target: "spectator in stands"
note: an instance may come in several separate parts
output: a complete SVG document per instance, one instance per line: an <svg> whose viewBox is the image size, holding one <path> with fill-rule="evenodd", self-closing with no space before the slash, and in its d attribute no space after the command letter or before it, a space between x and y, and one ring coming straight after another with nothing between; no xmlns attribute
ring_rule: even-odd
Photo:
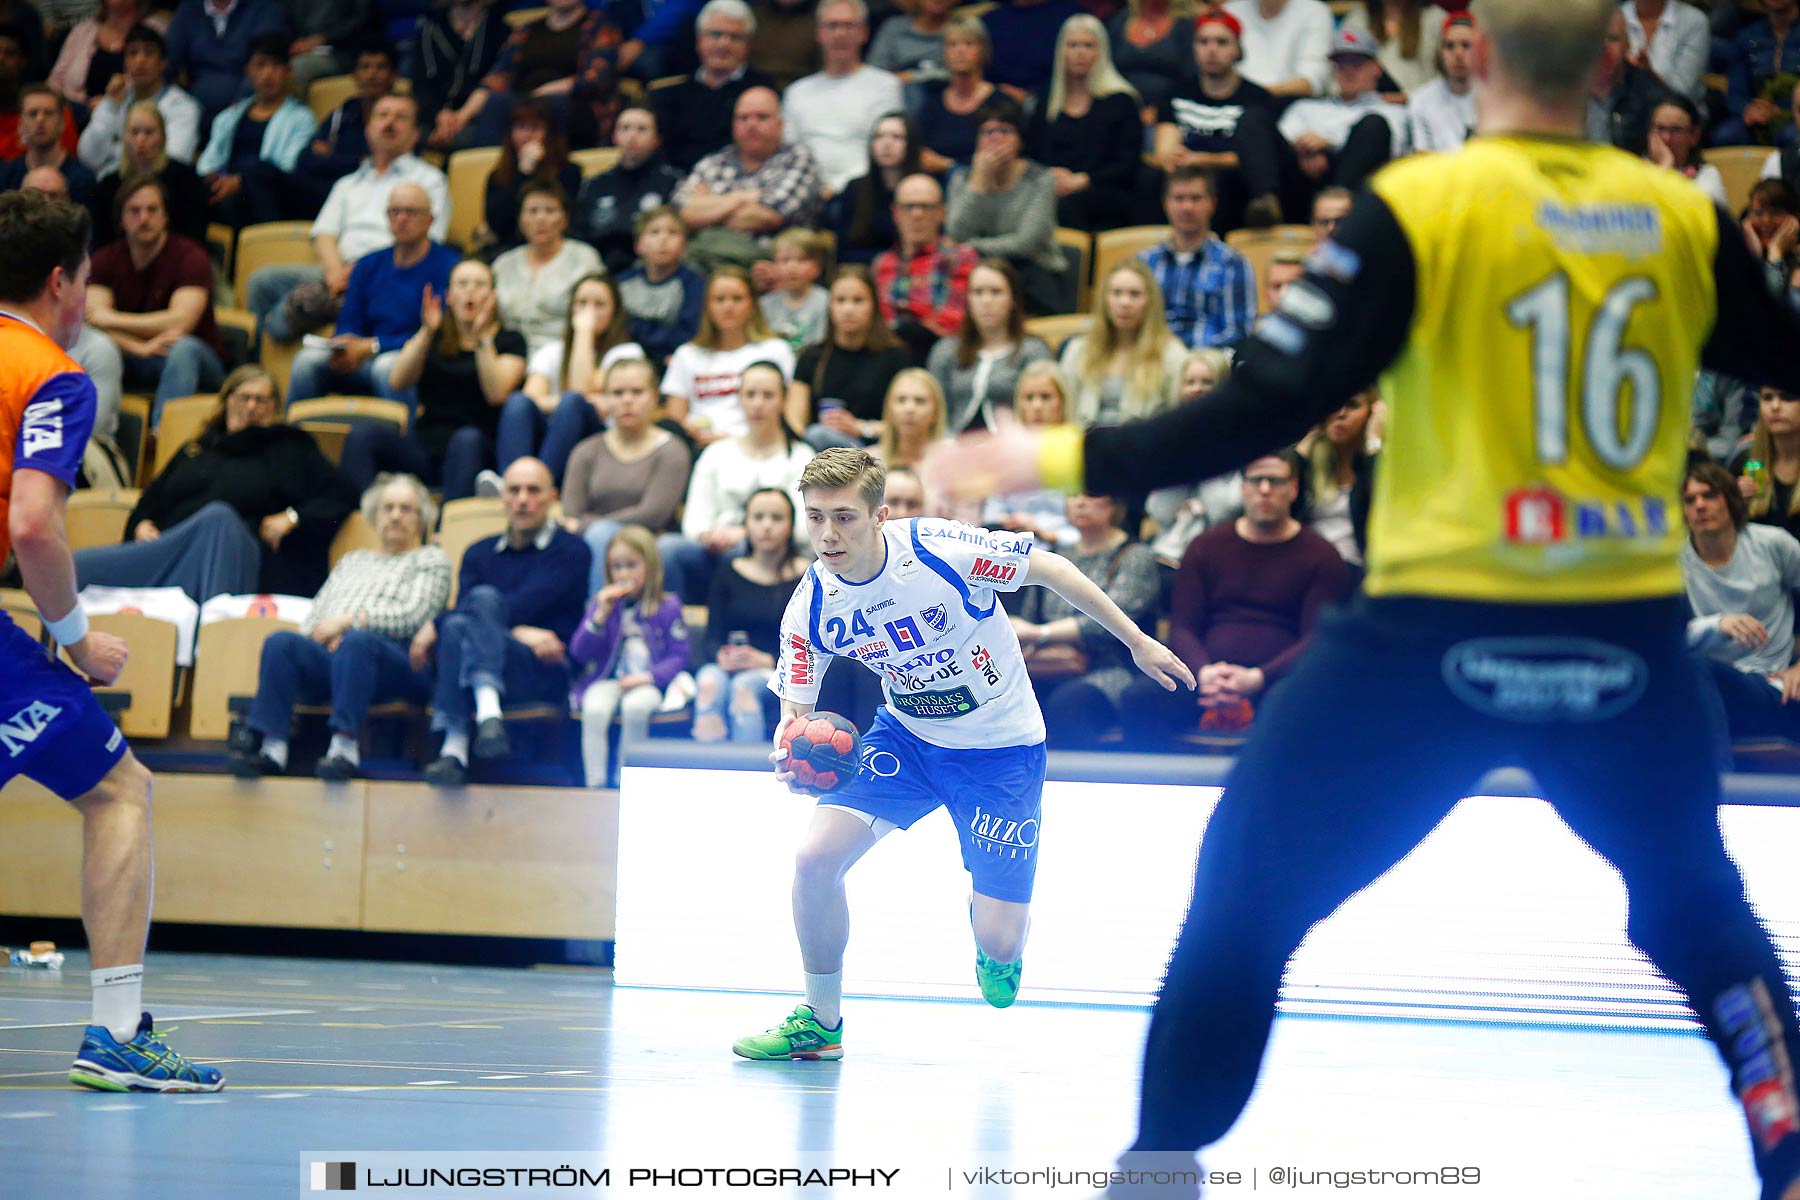
<svg viewBox="0 0 1800 1200"><path fill-rule="evenodd" d="M1203 167L1177 167L1166 175L1163 199L1171 233L1168 240L1141 252L1138 257L1151 271L1164 298L1165 316L1171 333L1187 347L1196 348L1234 345L1246 336L1257 312L1255 274L1246 258L1212 233L1211 223L1217 204L1214 176Z"/></svg>
<svg viewBox="0 0 1800 1200"><path fill-rule="evenodd" d="M124 49L127 35L141 22L161 33L166 28L167 16L152 12L149 0L102 0L95 11L71 27L48 78L49 85L72 104L89 105L105 94L114 77L125 74Z"/></svg>
<svg viewBox="0 0 1800 1200"><path fill-rule="evenodd" d="M1182 362L1188 349L1171 334L1164 318L1161 291L1151 270L1142 261L1130 260L1114 266L1097 290L1089 332L1072 337L1063 347L1061 361L1074 389L1068 419L1085 426L1110 425L1147 416L1169 407L1179 398Z"/></svg>
<svg viewBox="0 0 1800 1200"><path fill-rule="evenodd" d="M1143 127L1139 112L1142 100L1113 65L1105 28L1091 15L1072 16L1060 36L1050 92L1044 102L1034 109L1024 146L1024 156L1049 168L1056 200L1057 225L1092 231L1116 226L1139 208L1137 189L1143 145Z"/></svg>
<svg viewBox="0 0 1800 1200"><path fill-rule="evenodd" d="M356 91L319 121L300 159L298 168L289 177L290 195L286 210L290 219L311 219L317 215L335 182L355 171L370 152L367 136L367 120L377 102L394 91L397 72L394 47L384 41L369 40L356 49L353 79Z"/></svg>
<svg viewBox="0 0 1800 1200"><path fill-rule="evenodd" d="M1306 254L1302 250L1291 248L1277 250L1264 274L1263 291L1260 307L1263 312L1271 312L1278 307L1285 292L1290 285L1299 280L1305 271Z"/></svg>
<svg viewBox="0 0 1800 1200"><path fill-rule="evenodd" d="M672 207L651 209L638 217L634 225L638 263L619 275L619 292L628 316L633 338L659 366L668 362L679 346L696 338L703 313L706 282L701 273L683 262L687 241L685 224Z"/></svg>
<svg viewBox="0 0 1800 1200"><path fill-rule="evenodd" d="M908 349L881 318L874 281L865 267L849 265L839 267L832 281L823 341L801 353L786 399L786 420L793 429L805 431L806 440L815 448L846 446L859 448L879 434L884 399L891 381L913 361Z"/></svg>
<svg viewBox="0 0 1800 1200"><path fill-rule="evenodd" d="M1192 46L1195 21L1190 11L1185 16L1175 10L1187 8L1164 0L1130 0L1125 9L1112 15L1107 24L1113 62L1124 79L1136 91L1148 114L1156 113L1173 93L1192 78Z"/></svg>
<svg viewBox="0 0 1800 1200"><path fill-rule="evenodd" d="M571 145L590 145L608 141L618 105L616 56L622 35L605 10L588 11L580 0L552 0L545 15L513 30L490 70L458 114L465 119L469 145L499 145L505 138L513 105L526 97L546 100L556 114L556 125L569 134Z"/></svg>
<svg viewBox="0 0 1800 1200"><path fill-rule="evenodd" d="M1715 140L1721 144L1762 143L1785 147L1796 143L1796 127L1780 104L1788 98L1794 76L1800 72L1800 39L1795 36L1800 19L1800 0L1763 0L1764 19L1747 27L1733 39L1725 55L1727 120L1715 131Z"/></svg>
<svg viewBox="0 0 1800 1200"><path fill-rule="evenodd" d="M253 41L264 34L287 34L287 19L277 0L236 0L221 6L214 0L181 0L167 29L168 79L186 77L188 90L198 102L207 123L246 92L248 85L245 72Z"/></svg>
<svg viewBox="0 0 1800 1200"><path fill-rule="evenodd" d="M1386 76L1399 92L1408 96L1426 86L1437 76L1437 59L1445 21L1426 0L1363 0L1363 6L1351 10L1345 17L1342 27L1370 39L1377 47L1377 58Z"/></svg>
<svg viewBox="0 0 1800 1200"><path fill-rule="evenodd" d="M756 29L756 19L749 5L740 0L710 0L700 11L695 26L700 66L692 78L650 92L668 161L682 171L692 170L701 159L725 148L733 139L733 116L738 98L749 88L774 88L775 82L766 74L748 65L751 41Z"/></svg>
<svg viewBox="0 0 1800 1200"><path fill-rule="evenodd" d="M1016 274L1004 259L985 259L969 274L967 310L956 334L938 341L931 349L927 366L945 394L947 426L951 434L994 427L996 410L1011 407L1024 370L1035 363L1052 361L1050 350L1041 338L1023 333L1023 311Z"/></svg>
<svg viewBox="0 0 1800 1200"><path fill-rule="evenodd" d="M941 187L929 175L919 174L902 178L895 189L892 216L899 235L895 246L875 257L873 271L883 320L912 348L915 361L925 358L936 339L956 333L965 317L969 276L982 257L975 249L944 237L945 209Z"/></svg>
<svg viewBox="0 0 1800 1200"><path fill-rule="evenodd" d="M402 348L419 330L424 293L428 287L441 297L447 290L452 270L461 259L459 251L431 240L432 210L427 192L419 183L396 183L386 200L392 245L361 256L352 268L330 350L306 347L294 359L290 381L290 400L304 400L328 394L376 395L413 404L413 389L397 385L391 376Z"/></svg>
<svg viewBox="0 0 1800 1200"><path fill-rule="evenodd" d="M1219 710L1211 724L1224 728L1241 727L1270 686L1280 681L1302 653L1320 614L1348 591L1348 568L1332 546L1293 517L1302 467L1298 456L1290 450L1257 458L1246 467L1243 482L1244 515L1233 522L1213 527L1193 540L1184 554L1174 586L1169 645L1197 675L1199 710ZM1193 693L1171 694L1132 685L1120 706L1135 717L1125 725L1128 741L1146 740L1139 748L1162 747L1176 734L1194 729L1197 715Z"/></svg>
<svg viewBox="0 0 1800 1200"><path fill-rule="evenodd" d="M472 144L469 137L487 97L480 82L491 73L511 33L492 0L456 0L433 9L422 21L411 74L412 92L420 107L420 126L429 130L427 146L445 152Z"/></svg>
<svg viewBox="0 0 1800 1200"><path fill-rule="evenodd" d="M170 198L171 230L202 245L206 244L207 190L192 167L167 156L165 119L155 103L145 100L133 105L126 119L124 139L118 159L98 183L94 203L94 245L105 245L118 237L116 214L119 190L143 178L161 179Z"/></svg>
<svg viewBox="0 0 1800 1200"><path fill-rule="evenodd" d="M1355 190L1380 166L1407 153L1409 133L1404 109L1383 99L1375 89L1381 76L1381 63L1374 57L1375 45L1369 36L1342 29L1333 39L1331 62L1339 94L1330 99L1303 99L1291 104L1277 126L1296 156L1299 173L1298 194L1308 205L1320 187L1335 185Z"/></svg>
<svg viewBox="0 0 1800 1200"><path fill-rule="evenodd" d="M813 155L805 146L783 144L783 120L778 98L771 89L758 87L745 90L738 98L734 112L732 144L703 158L675 192L674 205L693 234L688 251L695 264L709 267L726 263L744 266L767 258L768 238L788 226L810 224L820 204L820 178Z"/></svg>
<svg viewBox="0 0 1800 1200"><path fill-rule="evenodd" d="M1033 686L1039 697L1049 737L1059 749L1090 749L1098 746L1101 736L1119 725L1127 689L1138 676L1127 651L1104 627L1046 588L1024 589L1020 610L1011 617ZM1115 498L1078 495L1067 498L1067 520L1079 539L1058 550L1145 630L1155 629L1158 592L1157 568L1149 549L1119 528L1127 507Z"/></svg>
<svg viewBox="0 0 1800 1200"><path fill-rule="evenodd" d="M928 172L942 174L970 162L977 147L980 109L1001 92L985 75L993 56L987 28L978 18L957 14L946 23L943 38L945 63L948 79L925 84L916 116L921 151L920 164Z"/></svg>
<svg viewBox="0 0 1800 1200"><path fill-rule="evenodd" d="M899 237L892 211L899 180L919 172L920 147L917 131L910 117L900 112L889 112L877 119L870 133L868 152L870 166L867 174L850 182L829 209L836 238L836 259L841 263L871 263L881 252L894 246Z"/></svg>
<svg viewBox="0 0 1800 1200"><path fill-rule="evenodd" d="M1761 180L1780 180L1791 188L1800 187L1800 146L1791 144L1769 152L1760 175ZM1794 114L1800 114L1800 79L1796 79L1795 86L1791 94L1789 114L1791 119L1797 119Z"/></svg>
<svg viewBox="0 0 1800 1200"><path fill-rule="evenodd" d="M1055 199L1053 179L1046 167L1023 157L1023 114L1018 104L1005 96L991 101L981 110L980 144L969 170L951 179L946 227L949 238L972 247L980 255L1006 258L1019 270L1028 313L1047 314L1070 311L1074 301L1074 279L1055 240Z"/></svg>
<svg viewBox="0 0 1800 1200"><path fill-rule="evenodd" d="M65 182L67 198L93 212L98 198L98 186L95 174L62 144L67 117L63 99L47 85L33 84L20 89L18 138L24 147L24 154L0 165L0 192L20 187L27 172L40 168L55 169Z"/></svg>
<svg viewBox="0 0 1800 1200"><path fill-rule="evenodd" d="M982 19L990 46L1001 46L1006 52L990 66L995 83L1029 92L1041 94L1049 84L1055 55L1055 45L1061 29L1068 19L1083 11L1074 0L1007 0L983 14Z"/></svg>
<svg viewBox="0 0 1800 1200"><path fill-rule="evenodd" d="M601 394L596 378L621 359L645 357L642 347L631 339L618 284L598 273L584 276L574 286L561 339L544 344L528 359L523 390L508 397L499 417L498 446L501 466L523 456L536 456L548 466L554 478L561 482L571 450L583 439L601 431L604 425L603 406L589 402L587 393ZM596 562L603 562L603 554L596 552Z"/></svg>
<svg viewBox="0 0 1800 1200"><path fill-rule="evenodd" d="M643 213L668 205L684 176L664 158L656 112L644 104L632 104L622 109L614 125L614 144L621 154L615 166L581 183L575 201L570 235L598 251L608 271L616 275L630 267L634 260L635 224Z"/></svg>
<svg viewBox="0 0 1800 1200"><path fill-rule="evenodd" d="M1627 27L1629 57L1633 64L1651 74L1665 88L1681 95L1698 106L1704 104L1707 88L1702 78L1712 52L1712 39L1707 14L1684 0L1626 0L1620 5Z"/></svg>
<svg viewBox="0 0 1800 1200"><path fill-rule="evenodd" d="M889 509L890 519L899 520L928 515L923 486L917 474L904 466L898 466L889 471L887 478L886 503Z"/></svg>
<svg viewBox="0 0 1800 1200"><path fill-rule="evenodd" d="M501 327L492 270L477 259L458 262L449 273L447 294L439 294L428 282L423 289L418 315L419 327L396 351L389 367L388 388L397 394L415 390L421 399L406 434L373 421L353 426L342 450L342 470L360 488L383 472L400 470L440 486L446 502L474 495L477 472L495 464L501 406L524 379L526 347L521 333Z"/></svg>
<svg viewBox="0 0 1800 1200"><path fill-rule="evenodd" d="M333 782L350 779L360 771L360 732L373 704L398 700L422 704L427 697L426 681L408 663L409 641L443 609L450 593L451 567L443 548L428 541L438 510L423 482L410 475L381 475L362 492L361 513L377 535L378 548L351 550L337 563L318 592L299 632L276 631L263 643L257 689L245 724L251 736L233 747L229 768L241 779L280 774L287 768L294 705L331 703L331 742L316 768L317 777Z"/></svg>
<svg viewBox="0 0 1800 1200"><path fill-rule="evenodd" d="M1355 571L1352 577L1360 579L1366 540L1366 526L1379 441L1374 432L1372 415L1378 395L1373 388L1357 394L1306 436L1298 448L1308 467L1302 480L1303 510L1308 528L1328 541Z"/></svg>
<svg viewBox="0 0 1800 1200"><path fill-rule="evenodd" d="M1710 456L1722 463L1730 460L1742 442L1747 442L1758 415L1759 401L1755 390L1739 379L1702 368L1698 375L1693 396L1694 432L1701 437Z"/></svg>
<svg viewBox="0 0 1800 1200"><path fill-rule="evenodd" d="M1586 125L1588 139L1614 145L1638 156L1645 151L1652 112L1665 90L1650 74L1628 61L1626 21L1622 13L1615 13L1609 22L1598 67L1590 85ZM1784 0L1792 5L1797 0Z"/></svg>
<svg viewBox="0 0 1800 1200"><path fill-rule="evenodd" d="M291 210L292 175L313 131L314 119L310 109L290 95L292 72L288 57L289 39L278 33L255 38L246 69L253 93L223 110L213 123L211 136L195 167L207 182L212 213L218 220L235 227L283 219Z"/></svg>
<svg viewBox="0 0 1800 1200"><path fill-rule="evenodd" d="M661 384L668 416L679 423L697 450L720 438L741 434L745 428L738 394L742 372L750 364L765 360L777 365L791 379L796 361L786 341L772 336L757 305L750 278L742 268L727 266L716 269L707 282L704 312L695 338L677 349Z"/></svg>
<svg viewBox="0 0 1800 1200"><path fill-rule="evenodd" d="M866 57L870 65L896 73L904 83L913 83L939 77L944 73L943 33L954 7L953 0L918 0L880 23Z"/></svg>
<svg viewBox="0 0 1800 1200"><path fill-rule="evenodd" d="M1354 193L1346 187L1332 187L1321 190L1313 200L1310 221L1317 242L1332 237L1343 220L1348 216L1354 200Z"/></svg>
<svg viewBox="0 0 1800 1200"><path fill-rule="evenodd" d="M789 141L807 147L817 163L824 195L832 196L868 171L867 140L879 115L902 107L901 81L892 73L862 62L862 50L868 38L868 12L863 0L822 0L817 9L817 34L822 53L823 70L795 81L787 88L783 101L783 124Z"/></svg>
<svg viewBox="0 0 1800 1200"><path fill-rule="evenodd" d="M1245 76L1278 97L1301 98L1327 94L1332 77L1328 60L1333 31L1332 11L1320 0L1228 0L1223 9L1241 24L1243 56L1240 68Z"/></svg>
<svg viewBox="0 0 1800 1200"><path fill-rule="evenodd" d="M1197 17L1193 37L1194 78L1178 85L1158 109L1154 156L1165 173L1189 166L1214 172L1223 227L1235 226L1240 213L1245 224L1271 226L1281 221L1281 136L1277 129L1278 103L1269 92L1240 75L1242 27L1234 16L1215 9Z"/></svg>
<svg viewBox="0 0 1800 1200"><path fill-rule="evenodd" d="M581 618L590 563L588 546L548 518L558 493L543 463L521 458L507 469L501 496L507 525L502 535L470 544L460 564L457 607L420 627L409 648L409 660L415 671L435 662L431 727L444 735L438 756L425 770L426 781L443 789L463 786L471 759L504 759L511 751L502 716L502 701L566 705L569 677L566 648Z"/></svg>
<svg viewBox="0 0 1800 1200"><path fill-rule="evenodd" d="M1149 494L1144 508L1158 528L1150 547L1161 569L1163 603L1158 607L1166 612L1177 569L1191 541L1211 526L1236 519L1243 512L1241 476L1236 471L1201 483L1160 489ZM1183 362L1181 398L1185 403L1209 392L1228 377L1232 361L1222 349L1204 349L1191 352Z"/></svg>
<svg viewBox="0 0 1800 1200"><path fill-rule="evenodd" d="M16 27L0 25L0 160L12 160L24 153L25 148L18 136L20 90L23 85L26 68L26 52L23 38Z"/></svg>
<svg viewBox="0 0 1800 1200"><path fill-rule="evenodd" d="M574 283L582 277L605 270L597 252L587 244L567 238L567 195L557 183L532 181L522 188L520 226L525 243L500 255L493 264L503 323L523 334L532 353L558 338L566 321Z"/></svg>
<svg viewBox="0 0 1800 1200"><path fill-rule="evenodd" d="M294 0L288 6L294 40L291 46L295 87L302 95L316 79L349 73L358 61L358 40L374 22L378 6L374 0Z"/></svg>
<svg viewBox="0 0 1800 1200"><path fill-rule="evenodd" d="M797 499L800 473L815 455L783 418L783 380L774 364L760 363L746 369L740 397L745 433L715 442L700 454L689 481L679 534L666 534L657 540L669 589L692 603L706 598L720 563L735 558L744 550L748 499L760 488L779 488Z"/></svg>
<svg viewBox="0 0 1800 1200"><path fill-rule="evenodd" d="M89 120L79 139L77 154L97 176L106 174L118 164L127 112L139 101L153 101L165 120L165 152L171 159L192 165L200 147L203 114L200 102L186 91L164 79L168 61L163 35L149 25L139 24L124 37L124 72L108 81L104 92L91 106ZM186 0L193 5L202 0Z"/></svg>
<svg viewBox="0 0 1800 1200"><path fill-rule="evenodd" d="M1691 180L1721 208L1728 205L1724 182L1718 168L1705 162L1700 150L1703 131L1700 113L1694 103L1678 92L1667 93L1653 111L1646 156L1654 164L1674 171Z"/></svg>
<svg viewBox="0 0 1800 1200"><path fill-rule="evenodd" d="M621 751L648 736L648 718L662 706L678 676L690 666L691 647L679 597L665 589L653 535L640 526L627 525L613 538L606 557L606 582L588 605L569 645L569 656L580 671L570 695L571 705L581 712L584 767L587 787L604 787L611 781L609 741L615 713L621 720Z"/></svg>
<svg viewBox="0 0 1800 1200"><path fill-rule="evenodd" d="M533 183L558 185L564 197L574 197L581 185L581 169L569 160L569 143L559 128L553 126L549 106L541 100L527 99L515 105L499 162L489 174L485 190L485 212L472 238L476 248L509 251L525 242L520 223L524 188Z"/></svg>
<svg viewBox="0 0 1800 1200"><path fill-rule="evenodd" d="M707 627L697 657L703 664L698 670L692 733L696 741L756 743L767 739L769 682L779 650L781 618L808 561L795 552L796 507L788 486L759 487L746 501L744 523L748 552L731 560L715 574L707 598Z"/></svg>
<svg viewBox="0 0 1800 1200"><path fill-rule="evenodd" d="M296 340L305 329L306 311L294 312L291 294L304 283L321 284L333 307L349 286L353 266L366 255L392 246L391 194L402 182L417 185L428 197L430 222L425 236L440 243L447 236L450 204L445 174L411 154L417 139L416 101L396 93L380 99L371 112L367 129L371 155L358 170L335 183L311 230L311 242L320 266L272 266L259 269L249 280L248 303L266 335L284 342ZM407 311L416 315L417 291L407 300ZM331 320L329 313L314 326Z"/></svg>
<svg viewBox="0 0 1800 1200"><path fill-rule="evenodd" d="M1041 488L1028 492L992 495L983 500L977 524L990 529L1006 529L1030 534L1047 549L1060 549L1074 544L1079 534L1069 520L1068 495L1058 488ZM1067 378L1054 362L1046 359L1032 364L1020 373L1011 406L1020 424L1029 429L1045 429L1063 423L1069 410ZM1017 611L1016 605L1008 604L1009 611Z"/></svg>
<svg viewBox="0 0 1800 1200"><path fill-rule="evenodd" d="M657 400L657 373L654 365L641 358L625 358L600 372L598 377L608 428L583 440L571 451L565 476L564 527L582 537L591 551L591 576L584 581L589 595L603 587L607 548L621 527L634 524L660 534L675 531L683 498L688 488L692 457L685 443L653 421Z"/></svg>
<svg viewBox="0 0 1800 1200"><path fill-rule="evenodd" d="M766 74L776 89L783 89L797 79L818 70L821 56L816 35L816 15L813 0L755 0L756 23L751 40L749 61L752 68Z"/></svg>
<svg viewBox="0 0 1800 1200"><path fill-rule="evenodd" d="M1795 624L1793 593L1800 585L1800 543L1785 530L1747 522L1744 501L1729 473L1713 461L1691 463L1683 481L1682 504L1690 535L1677 554L1693 616L1688 628L1690 645L1704 654L1723 705L1729 734L1733 740L1775 736L1796 739L1800 729L1800 687L1800 667L1793 665Z"/></svg>
<svg viewBox="0 0 1800 1200"><path fill-rule="evenodd" d="M1759 414L1748 446L1734 454L1730 466L1744 490L1750 521L1782 527L1800 537L1800 468L1800 397L1772 387L1763 387L1759 393Z"/></svg>
<svg viewBox="0 0 1800 1200"><path fill-rule="evenodd" d="M97 394L91 437L105 447L112 442L116 433L122 394L122 361L109 336L90 324L82 322L73 345L67 348L69 355L92 379ZM28 170L18 187L40 192L48 199L69 201L67 184L60 172L49 166ZM97 482L90 480L88 486L98 486Z"/></svg>
<svg viewBox="0 0 1800 1200"><path fill-rule="evenodd" d="M1447 152L1460 148L1474 130L1476 115L1473 87L1474 18L1467 12L1457 10L1444 19L1437 58L1439 77L1409 92L1407 110L1412 148L1420 152Z"/></svg>
<svg viewBox="0 0 1800 1200"><path fill-rule="evenodd" d="M340 523L355 508L357 493L322 453L310 434L280 422L280 397L268 371L254 364L235 369L221 385L218 411L198 436L175 455L141 496L126 521L127 540L123 545L80 550L75 559L80 583L130 587L178 586L199 604L218 594L262 593L313 596L326 578L327 551Z"/></svg>
<svg viewBox="0 0 1800 1200"><path fill-rule="evenodd" d="M947 436L944 396L934 377L923 368L911 367L899 372L889 384L883 410L881 432L870 452L884 463L916 469L930 447Z"/></svg>
<svg viewBox="0 0 1800 1200"><path fill-rule="evenodd" d="M1778 290L1787 285L1788 269L1800 240L1800 197L1785 180L1764 178L1751 188L1748 206L1742 227L1753 253L1765 263L1765 273L1772 288ZM1784 149L1783 156L1796 152Z"/></svg>
<svg viewBox="0 0 1800 1200"><path fill-rule="evenodd" d="M128 388L154 390L153 423L167 400L218 387L225 374L221 358L222 345L213 313L211 264L205 248L169 230L168 195L160 180L146 177L120 193L118 204L123 237L94 253L88 292L87 322L108 334L121 358L122 378Z"/></svg>
<svg viewBox="0 0 1800 1200"><path fill-rule="evenodd" d="M810 229L789 228L773 239L775 287L760 297L759 304L766 322L774 334L785 339L796 354L822 341L826 334L829 301L827 290L818 283L826 270L828 253L824 240Z"/></svg>

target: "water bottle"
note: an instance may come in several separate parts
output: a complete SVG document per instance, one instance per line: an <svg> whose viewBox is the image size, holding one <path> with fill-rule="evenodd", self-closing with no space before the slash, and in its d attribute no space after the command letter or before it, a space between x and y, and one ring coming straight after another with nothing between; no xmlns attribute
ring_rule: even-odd
<svg viewBox="0 0 1800 1200"><path fill-rule="evenodd" d="M1757 495L1761 495L1768 489L1768 472L1764 463L1757 459L1750 459L1744 464L1743 473L1755 481Z"/></svg>
<svg viewBox="0 0 1800 1200"><path fill-rule="evenodd" d="M29 948L14 949L10 952L8 961L13 967L34 967L58 970L62 967L65 957L63 953L57 950L53 942L32 942Z"/></svg>

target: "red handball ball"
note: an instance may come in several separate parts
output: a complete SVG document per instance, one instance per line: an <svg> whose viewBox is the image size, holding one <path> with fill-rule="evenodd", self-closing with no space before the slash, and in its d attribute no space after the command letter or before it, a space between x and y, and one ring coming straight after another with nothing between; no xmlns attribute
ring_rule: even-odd
<svg viewBox="0 0 1800 1200"><path fill-rule="evenodd" d="M832 712L816 711L807 716L792 718L783 732L780 745L788 751L786 769L794 774L798 785L818 792L830 792L845 786L854 778L860 758L860 739L856 727L847 719Z"/></svg>

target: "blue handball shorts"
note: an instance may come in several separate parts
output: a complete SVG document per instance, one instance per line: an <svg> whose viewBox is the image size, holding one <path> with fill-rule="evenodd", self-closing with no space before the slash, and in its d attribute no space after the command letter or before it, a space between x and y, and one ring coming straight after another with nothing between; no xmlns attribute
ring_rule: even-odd
<svg viewBox="0 0 1800 1200"><path fill-rule="evenodd" d="M19 774L33 779L69 802L91 792L127 752L126 738L101 709L87 682L0 614L0 787Z"/></svg>
<svg viewBox="0 0 1800 1200"><path fill-rule="evenodd" d="M819 804L862 812L904 829L940 807L947 808L959 832L963 862L978 893L998 900L1026 903L1031 899L1038 851L1041 799L1046 773L1046 744L990 749L948 749L929 744L910 732L883 707L862 739L861 761L851 785L822 797Z"/></svg>

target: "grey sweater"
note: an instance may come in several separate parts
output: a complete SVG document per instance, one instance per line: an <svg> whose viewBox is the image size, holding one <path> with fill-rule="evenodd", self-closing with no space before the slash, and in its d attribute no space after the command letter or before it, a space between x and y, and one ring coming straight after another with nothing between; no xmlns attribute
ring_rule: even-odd
<svg viewBox="0 0 1800 1200"><path fill-rule="evenodd" d="M975 395L974 387L980 359L965 368L957 362L958 340L955 336L943 338L935 343L928 355L927 368L945 392L947 427L951 435L967 430L979 412L985 424L991 424L992 409L1012 406L1021 372L1027 365L1052 358L1047 344L1037 337L1027 335L1008 357L996 361L989 370L982 395Z"/></svg>
<svg viewBox="0 0 1800 1200"><path fill-rule="evenodd" d="M968 171L956 171L950 182L946 235L953 241L971 244L980 254L1033 263L1051 272L1061 272L1066 264L1055 240L1056 203L1051 175L1046 167L1029 160L1017 184L1007 191L976 193L968 187Z"/></svg>
<svg viewBox="0 0 1800 1200"><path fill-rule="evenodd" d="M1711 656L1750 673L1769 674L1785 670L1794 654L1794 607L1790 593L1800 586L1800 541L1780 527L1753 523L1740 530L1732 558L1720 569L1702 562L1689 539L1683 542L1678 555L1687 596L1696 617L1689 624L1689 643ZM1745 613L1762 623L1770 636L1761 648L1746 648L1719 631L1723 615Z"/></svg>

